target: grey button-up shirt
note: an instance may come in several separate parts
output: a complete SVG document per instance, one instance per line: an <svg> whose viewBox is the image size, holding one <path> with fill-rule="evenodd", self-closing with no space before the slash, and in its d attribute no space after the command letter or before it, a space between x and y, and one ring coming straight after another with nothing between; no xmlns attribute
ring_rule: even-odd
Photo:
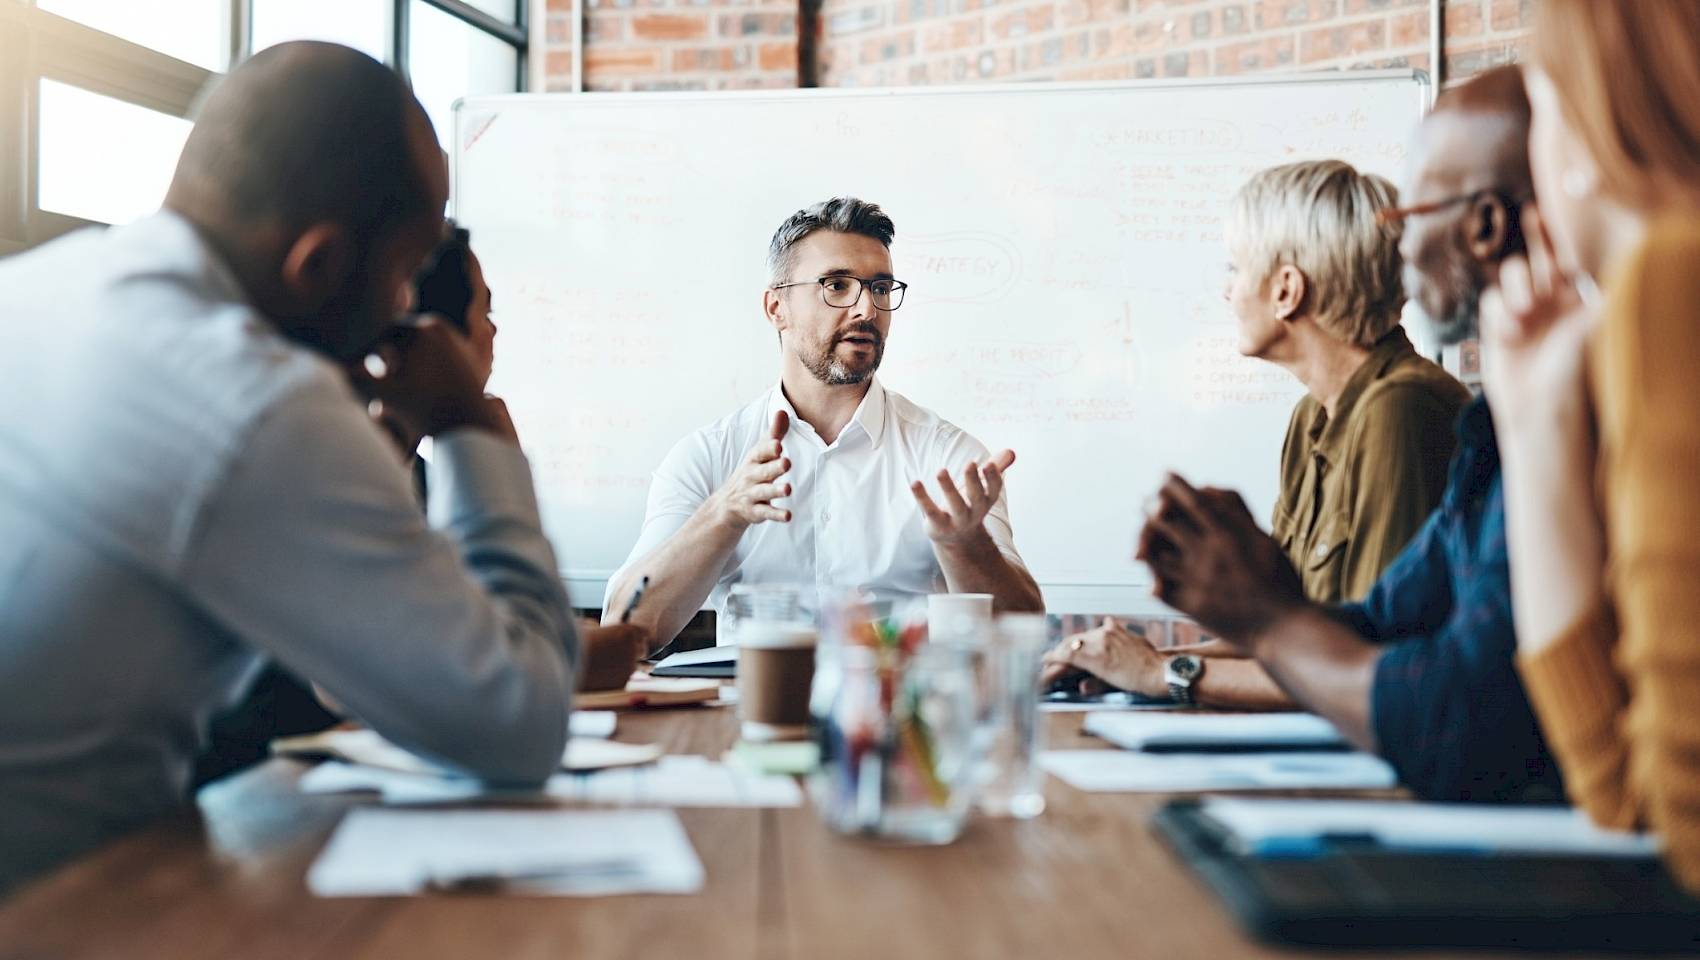
<svg viewBox="0 0 1700 960"><path fill-rule="evenodd" d="M0 890L180 805L208 715L233 701L267 655L323 686L352 712L400 744L477 775L500 781L538 781L556 767L564 750L576 638L553 552L541 530L528 464L518 448L480 431L453 431L436 442L427 518L420 515L407 473L335 366L284 338L247 303L233 276L186 221L165 212L121 228L80 233L0 263Z"/></svg>

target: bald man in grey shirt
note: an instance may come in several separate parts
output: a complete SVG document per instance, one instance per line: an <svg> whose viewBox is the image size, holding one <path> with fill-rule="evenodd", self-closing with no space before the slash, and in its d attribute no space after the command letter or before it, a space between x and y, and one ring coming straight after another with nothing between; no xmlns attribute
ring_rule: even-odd
<svg viewBox="0 0 1700 960"><path fill-rule="evenodd" d="M468 347L444 325L426 323L402 341L395 377L370 385L375 396L437 440L427 518L420 515L407 474L344 371L391 322L393 295L438 236L446 182L427 119L393 74L359 54L326 45L292 45L255 56L212 95L186 148L164 212L125 227L81 233L0 263L0 642L0 891L179 806L208 714L232 701L267 656L324 687L351 712L406 748L498 782L538 782L559 765L564 747L577 639L553 553L541 530L528 467L502 410L477 390Z"/></svg>

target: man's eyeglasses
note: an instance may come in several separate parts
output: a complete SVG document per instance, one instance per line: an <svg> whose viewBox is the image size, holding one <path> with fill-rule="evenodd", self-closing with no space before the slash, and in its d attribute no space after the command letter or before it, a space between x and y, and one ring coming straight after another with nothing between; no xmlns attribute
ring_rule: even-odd
<svg viewBox="0 0 1700 960"><path fill-rule="evenodd" d="M1453 206L1491 196L1498 198L1508 209L1515 210L1528 201L1529 197L1518 197L1497 189L1488 188L1423 203L1400 207L1389 207L1378 210L1377 219L1383 223L1400 223L1412 217L1432 214Z"/></svg>
<svg viewBox="0 0 1700 960"><path fill-rule="evenodd" d="M853 306L860 298L864 288L869 292L873 305L879 310L894 311L901 306L907 287L906 283L890 279L864 279L846 275L829 275L810 281L795 281L772 285L772 289L777 290L798 286L818 284L825 304L835 308L847 308Z"/></svg>

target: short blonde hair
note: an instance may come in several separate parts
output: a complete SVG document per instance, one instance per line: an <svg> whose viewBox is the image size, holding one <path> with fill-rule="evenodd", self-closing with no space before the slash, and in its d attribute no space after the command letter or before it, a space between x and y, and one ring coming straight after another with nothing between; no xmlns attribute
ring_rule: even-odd
<svg viewBox="0 0 1700 960"><path fill-rule="evenodd" d="M1383 177L1361 173L1343 160L1320 160L1283 165L1259 172L1235 194L1227 232L1235 260L1263 281L1279 266L1292 264L1306 276L1308 309L1316 325L1331 336L1358 346L1371 346L1398 325L1406 298L1399 251L1400 225L1382 222L1378 212L1397 205L1397 189Z"/></svg>
<svg viewBox="0 0 1700 960"><path fill-rule="evenodd" d="M1700 205L1700 102L1694 94L1700 87L1700 5L1691 0L1641 0L1605 4L1596 0L1547 0L1536 7L1533 58L1553 80L1567 116L1599 166L1602 192L1642 210Z"/></svg>

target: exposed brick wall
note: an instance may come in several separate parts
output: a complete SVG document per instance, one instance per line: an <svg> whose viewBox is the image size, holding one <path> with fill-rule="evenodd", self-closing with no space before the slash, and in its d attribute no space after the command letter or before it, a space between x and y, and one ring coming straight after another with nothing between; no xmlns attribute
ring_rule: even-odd
<svg viewBox="0 0 1700 960"><path fill-rule="evenodd" d="M819 84L824 85L895 85L1027 80L1081 80L1218 76L1336 68L1429 67L1429 0L819 0ZM584 0L586 89L597 90L783 88L797 85L799 0ZM1445 0L1445 71L1450 81L1514 59L1526 32L1532 0ZM548 90L571 89L573 25L571 0L545 0L544 73Z"/></svg>
<svg viewBox="0 0 1700 960"><path fill-rule="evenodd" d="M586 90L683 90L785 88L798 86L797 0L583 0L585 28L584 79ZM545 80L547 90L572 89L572 6L569 0L547 0Z"/></svg>
<svg viewBox="0 0 1700 960"><path fill-rule="evenodd" d="M1429 67L1429 0L913 0L823 0L821 84L871 86L1028 80L1090 80L1218 76L1336 68ZM1531 0L1446 0L1444 37L1447 78L1457 80L1513 58L1525 33Z"/></svg>

